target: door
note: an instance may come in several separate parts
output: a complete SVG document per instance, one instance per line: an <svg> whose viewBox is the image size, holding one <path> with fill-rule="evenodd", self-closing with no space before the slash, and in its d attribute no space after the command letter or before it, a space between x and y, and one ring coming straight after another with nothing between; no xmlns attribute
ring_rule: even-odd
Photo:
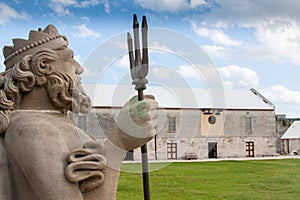
<svg viewBox="0 0 300 200"><path fill-rule="evenodd" d="M208 158L217 158L217 143L208 143Z"/></svg>
<svg viewBox="0 0 300 200"><path fill-rule="evenodd" d="M177 157L177 143L167 143L167 158L170 159L175 159L176 161Z"/></svg>
<svg viewBox="0 0 300 200"><path fill-rule="evenodd" d="M254 142L246 142L246 156L249 157L254 157Z"/></svg>
<svg viewBox="0 0 300 200"><path fill-rule="evenodd" d="M124 160L133 161L134 159L134 154L133 150L131 150L127 152Z"/></svg>

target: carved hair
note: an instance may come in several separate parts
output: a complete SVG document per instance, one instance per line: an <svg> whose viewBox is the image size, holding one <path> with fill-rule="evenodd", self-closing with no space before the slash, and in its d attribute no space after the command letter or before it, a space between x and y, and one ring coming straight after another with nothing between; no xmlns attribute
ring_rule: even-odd
<svg viewBox="0 0 300 200"><path fill-rule="evenodd" d="M13 65L13 67L2 73L0 77L0 133L4 133L9 125L9 116L8 118L9 111L14 111L20 102L22 97L22 93L30 92L34 86L46 86L51 101L56 107L61 108L65 111L69 110L73 108L73 112L77 113L80 112L85 113L89 111L90 107L90 100L78 83L76 85L75 81L68 74L56 71L49 63L59 58L55 50L43 49L34 55L26 55L18 62Z"/></svg>

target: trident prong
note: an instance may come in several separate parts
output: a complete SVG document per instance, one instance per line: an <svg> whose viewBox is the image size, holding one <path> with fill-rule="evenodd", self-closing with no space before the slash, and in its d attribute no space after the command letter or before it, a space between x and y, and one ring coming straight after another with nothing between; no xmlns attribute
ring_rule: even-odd
<svg viewBox="0 0 300 200"><path fill-rule="evenodd" d="M145 89L146 89L146 85L148 81L146 77L148 73L148 51L147 38L148 28L146 18L147 17L143 16L142 27L142 59L141 56L140 46L139 35L139 25L136 14L134 14L133 21L134 44L135 49L133 50L132 38L129 32L128 31L127 36L128 48L129 52L130 68L132 80L132 84L135 85L135 89L140 93ZM139 99L142 100L144 99Z"/></svg>
<svg viewBox="0 0 300 200"><path fill-rule="evenodd" d="M132 38L129 32L127 34L127 39L129 55L130 67L131 74L132 80L132 84L135 85L135 88L138 92L138 100L140 101L144 99L143 90L147 89L146 88L147 81L146 77L148 73L148 61L149 63L148 54L148 36L147 38L148 30L147 22L145 16L143 16L142 23L142 59L141 56L139 36L139 24L135 13L133 16L133 22L134 44L135 50L133 50ZM147 143L141 147L142 159L143 180L144 196L144 200L150 200L150 194L149 179L148 166L147 147Z"/></svg>

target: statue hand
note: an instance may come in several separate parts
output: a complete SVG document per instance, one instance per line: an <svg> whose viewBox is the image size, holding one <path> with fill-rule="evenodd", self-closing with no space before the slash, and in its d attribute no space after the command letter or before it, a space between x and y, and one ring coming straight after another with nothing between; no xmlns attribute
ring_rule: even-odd
<svg viewBox="0 0 300 200"><path fill-rule="evenodd" d="M75 149L70 152L67 156L68 164L65 170L65 176L68 181L72 183L78 183L79 188L83 193L88 192L96 188L102 184L104 180L104 175L102 170L106 168L107 162L106 158L102 155L103 151L103 146L102 142L96 141L92 141L94 142L89 142L85 144L83 148L79 149Z"/></svg>
<svg viewBox="0 0 300 200"><path fill-rule="evenodd" d="M139 101L136 95L128 101L121 110L118 116L117 121L117 125L119 129L122 132L121 139L126 151L127 150L131 150L143 145L153 138L155 136L156 132L155 128L158 124L157 120L158 114L157 107L158 109L158 104L153 95L145 95L143 101Z"/></svg>

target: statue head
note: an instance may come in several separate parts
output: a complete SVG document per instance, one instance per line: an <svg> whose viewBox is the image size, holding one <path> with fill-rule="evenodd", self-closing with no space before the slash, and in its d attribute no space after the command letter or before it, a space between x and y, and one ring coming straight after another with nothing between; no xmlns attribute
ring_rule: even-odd
<svg viewBox="0 0 300 200"><path fill-rule="evenodd" d="M87 113L91 107L90 99L86 94L81 85L79 75L83 72L83 68L73 58L74 55L72 50L68 48L68 41L66 37L60 34L56 28L52 25L48 25L44 30L30 31L28 40L22 39L13 39L14 46L4 46L3 51L5 62L6 70L0 74L0 133L5 131L9 122L8 113L18 108L22 101L22 97L31 92L36 88L45 88L49 98L48 100L53 104L56 109L65 112L70 110L76 113Z"/></svg>

